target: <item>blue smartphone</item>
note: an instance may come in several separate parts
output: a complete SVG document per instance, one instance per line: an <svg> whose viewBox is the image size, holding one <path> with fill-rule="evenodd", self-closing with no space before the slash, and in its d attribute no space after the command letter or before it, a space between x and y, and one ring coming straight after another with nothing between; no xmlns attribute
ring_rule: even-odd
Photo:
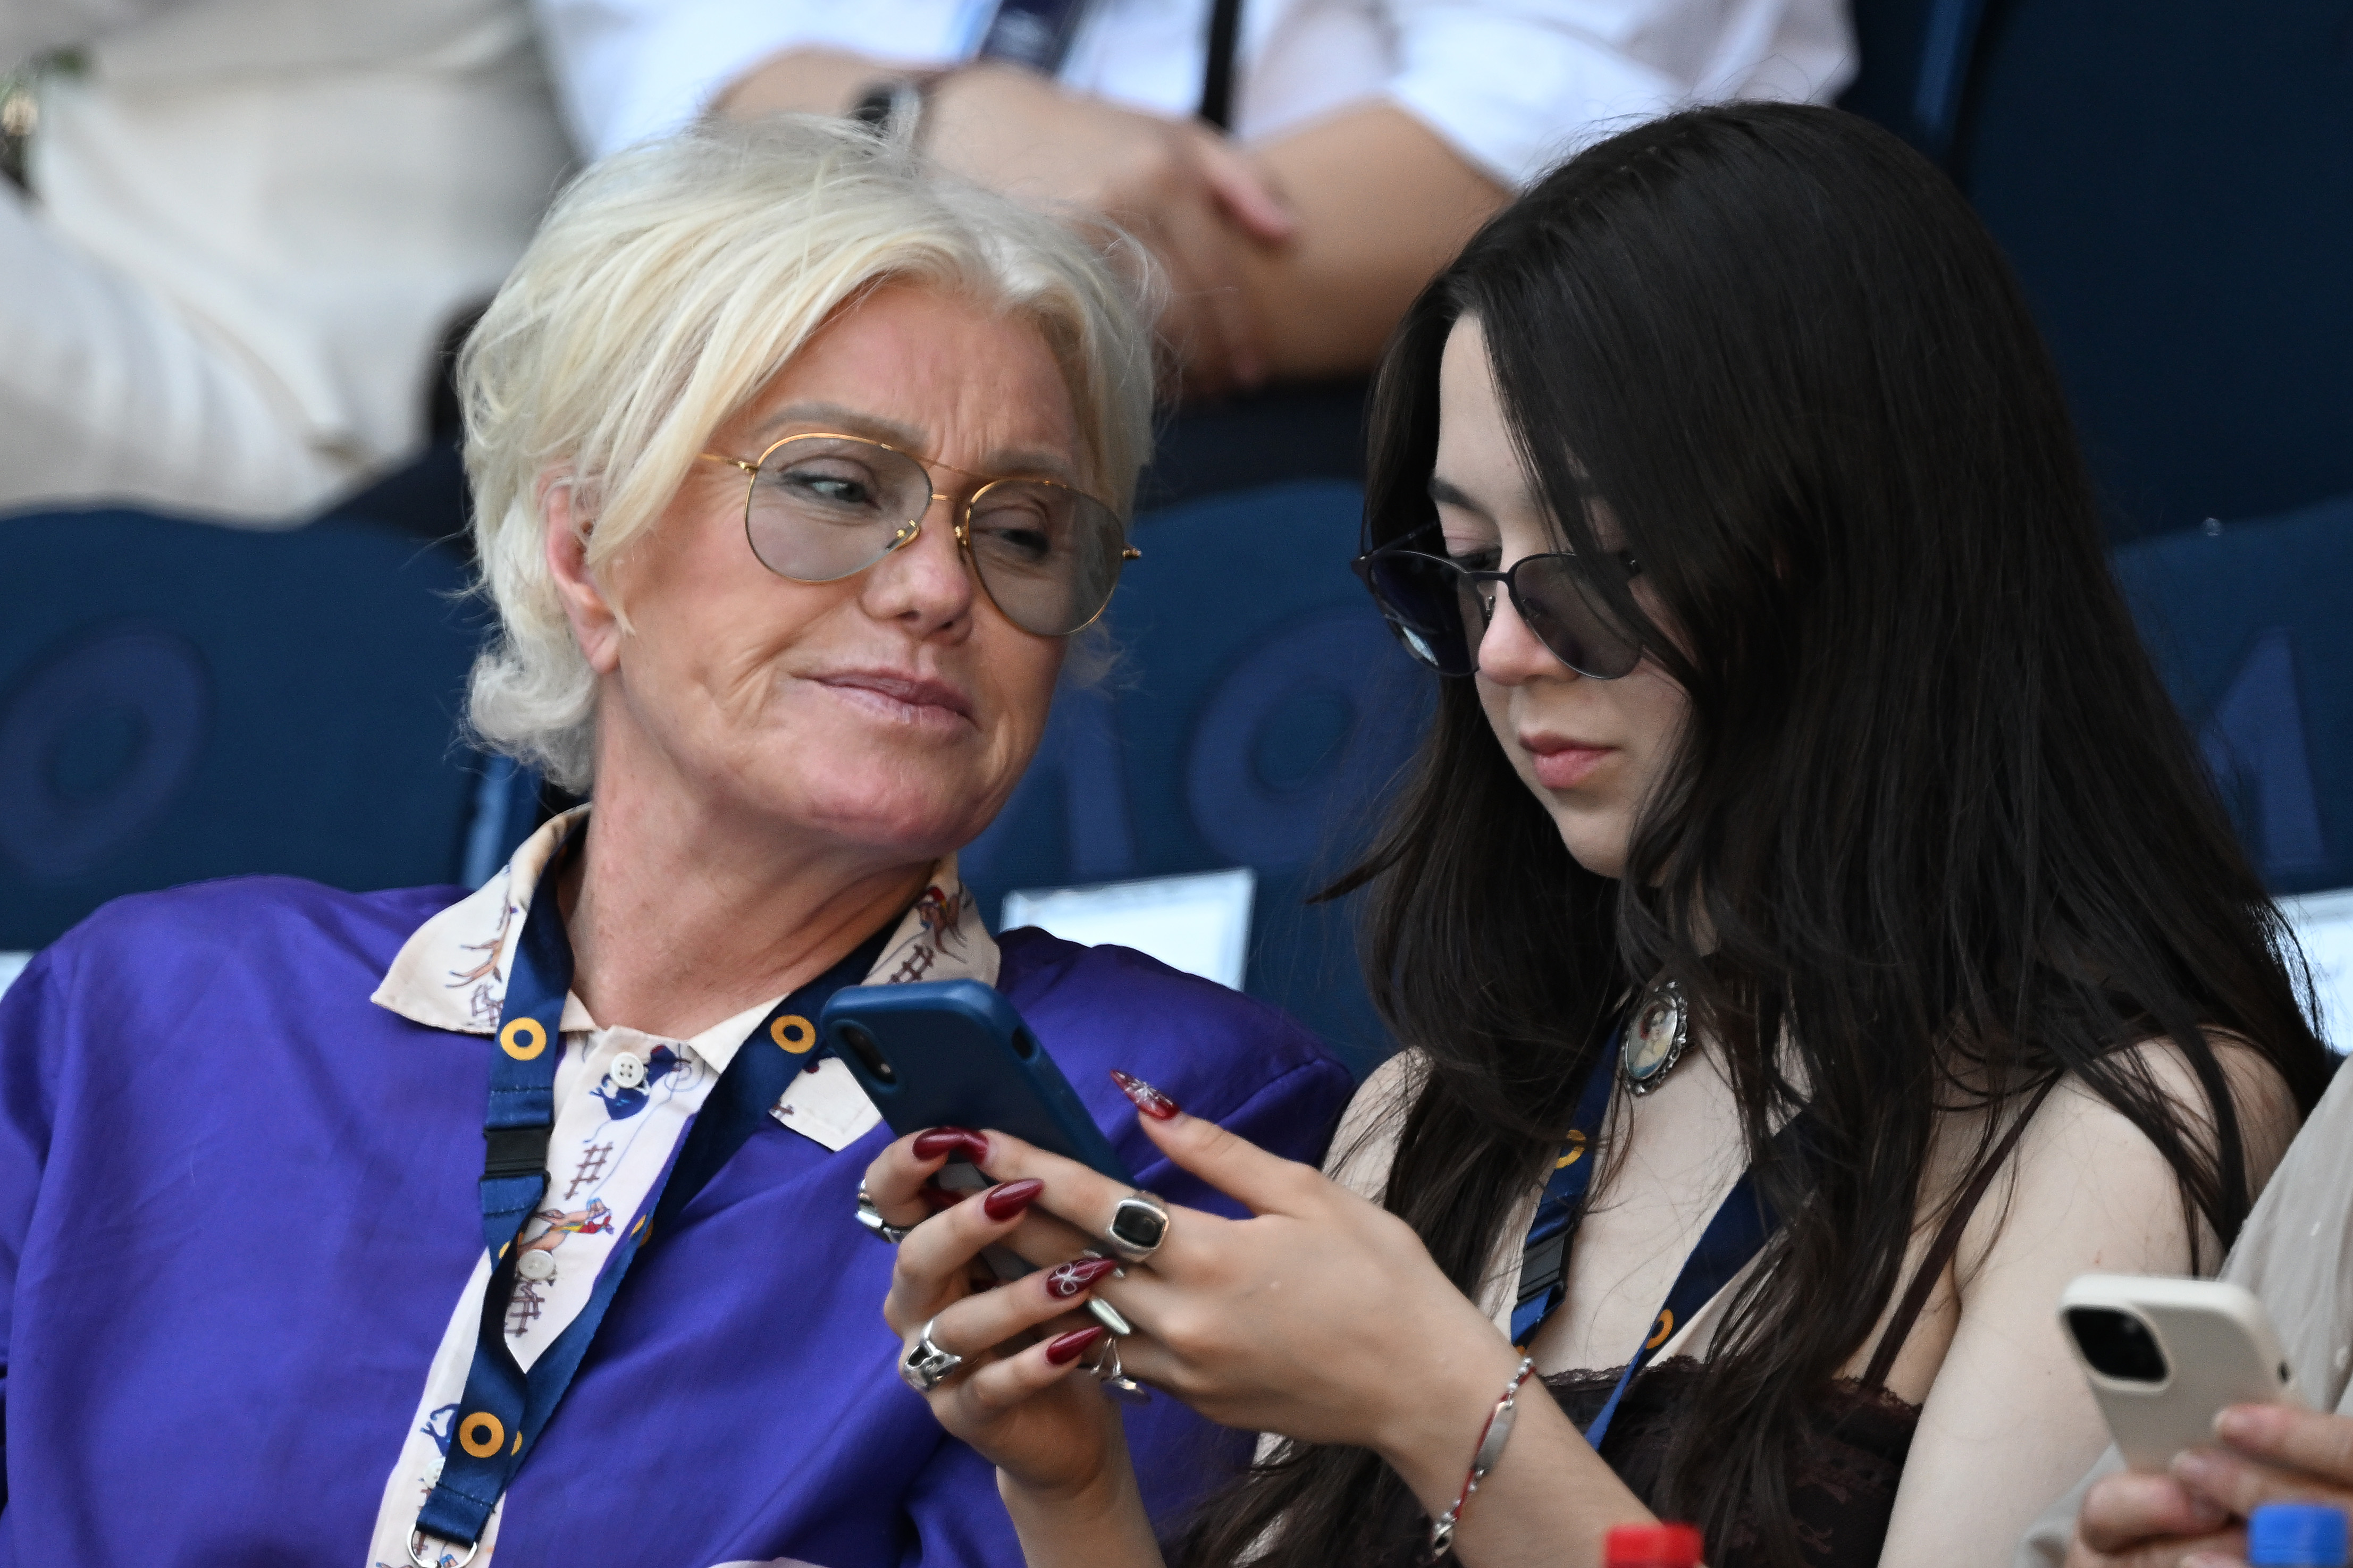
<svg viewBox="0 0 2353 1568"><path fill-rule="evenodd" d="M1135 1180L1018 1012L993 988L972 979L844 988L830 999L818 1020L820 1036L860 1083L888 1125L901 1135L941 1125L1000 1130L1133 1187Z"/></svg>

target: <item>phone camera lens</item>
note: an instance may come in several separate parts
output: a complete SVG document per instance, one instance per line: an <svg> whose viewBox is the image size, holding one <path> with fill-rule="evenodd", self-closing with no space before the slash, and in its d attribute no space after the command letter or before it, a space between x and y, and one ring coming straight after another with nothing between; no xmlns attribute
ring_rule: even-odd
<svg viewBox="0 0 2353 1568"><path fill-rule="evenodd" d="M2087 1363L2099 1373L2117 1381L2158 1384L2168 1379L2168 1367L2150 1329L2137 1317L2113 1309L2071 1308L2066 1313L2067 1323Z"/></svg>
<svg viewBox="0 0 2353 1568"><path fill-rule="evenodd" d="M844 1022L839 1028L840 1037L872 1078L886 1085L895 1084L896 1074L874 1037L866 1028L855 1022Z"/></svg>

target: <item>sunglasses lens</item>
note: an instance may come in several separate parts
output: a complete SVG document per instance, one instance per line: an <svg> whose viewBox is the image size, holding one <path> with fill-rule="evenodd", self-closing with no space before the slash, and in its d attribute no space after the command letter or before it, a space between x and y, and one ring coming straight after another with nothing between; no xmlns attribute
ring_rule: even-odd
<svg viewBox="0 0 2353 1568"><path fill-rule="evenodd" d="M976 571L990 598L1013 624L1038 636L1067 636L1092 622L1107 604L1123 567L1126 536L1116 513L1098 500L1058 484L1007 479L988 485L973 501L969 522L970 552Z"/></svg>
<svg viewBox="0 0 2353 1568"><path fill-rule="evenodd" d="M922 466L900 452L855 438L817 436L789 439L767 455L752 487L746 519L747 534L755 555L768 569L793 580L812 583L834 581L870 567L905 538L930 505L931 483Z"/></svg>
<svg viewBox="0 0 2353 1568"><path fill-rule="evenodd" d="M1385 550L1360 558L1359 572L1398 637L1417 658L1445 674L1466 675L1476 668L1472 645L1465 633L1466 616L1473 602L1469 583L1444 559L1407 551Z"/></svg>
<svg viewBox="0 0 2353 1568"><path fill-rule="evenodd" d="M1558 658L1580 674L1608 680L1629 674L1641 660L1641 640L1620 626L1585 581L1577 558L1564 553L1526 557L1515 570L1517 598L1528 626Z"/></svg>

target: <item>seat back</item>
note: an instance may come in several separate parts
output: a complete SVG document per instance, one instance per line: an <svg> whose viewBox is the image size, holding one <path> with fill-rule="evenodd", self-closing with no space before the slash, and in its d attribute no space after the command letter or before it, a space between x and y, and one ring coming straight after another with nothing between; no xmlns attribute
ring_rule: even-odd
<svg viewBox="0 0 2353 1568"><path fill-rule="evenodd" d="M2274 893L2292 894L2353 885L2353 495L2283 516L2147 541L2117 552L2116 570L2168 688L2194 730L2254 862Z"/></svg>
<svg viewBox="0 0 2353 1568"><path fill-rule="evenodd" d="M2116 540L2200 526L2204 520L2271 516L2353 489L2353 291L2345 285L2353 241L2353 25L2342 0L2273 0L2255 5L2206 0L1999 0L1986 19L1953 162L1963 186L2015 266L2064 380Z"/></svg>
<svg viewBox="0 0 2353 1568"><path fill-rule="evenodd" d="M1352 484L1311 480L1205 500L1143 516L1134 535L1145 554L1124 580L1108 618L1121 660L1107 680L1061 690L1038 758L998 822L964 854L963 869L993 921L1007 891L1246 867L1259 874L1245 990L1289 1009L1365 1069L1391 1048L1365 995L1353 943L1354 902L1310 907L1303 901L1351 860L1410 752L1428 711L1432 682L1399 648L1345 564L1357 548L1363 494Z"/></svg>
<svg viewBox="0 0 2353 1568"><path fill-rule="evenodd" d="M0 522L9 590L0 625L0 950L37 948L111 896L206 879L257 872L293 873L352 889L448 881L460 876L482 783L456 728L465 675L483 631L482 612L464 597L466 562L454 550L348 516L288 532L254 532L119 510L15 516Z"/></svg>

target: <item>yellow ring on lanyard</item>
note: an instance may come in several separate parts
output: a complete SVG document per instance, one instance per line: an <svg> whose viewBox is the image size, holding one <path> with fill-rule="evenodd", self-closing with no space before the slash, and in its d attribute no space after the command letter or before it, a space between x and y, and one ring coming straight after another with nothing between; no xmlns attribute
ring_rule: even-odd
<svg viewBox="0 0 2353 1568"><path fill-rule="evenodd" d="M502 1027L500 1037L501 1047L512 1058L520 1061L533 1060L543 1051L547 1043L546 1030L537 1020L527 1016L512 1019Z"/></svg>
<svg viewBox="0 0 2353 1568"><path fill-rule="evenodd" d="M468 1453L478 1458L487 1458L497 1454L506 1440L502 1423L489 1411L478 1411L465 1417L459 1429L459 1441Z"/></svg>

